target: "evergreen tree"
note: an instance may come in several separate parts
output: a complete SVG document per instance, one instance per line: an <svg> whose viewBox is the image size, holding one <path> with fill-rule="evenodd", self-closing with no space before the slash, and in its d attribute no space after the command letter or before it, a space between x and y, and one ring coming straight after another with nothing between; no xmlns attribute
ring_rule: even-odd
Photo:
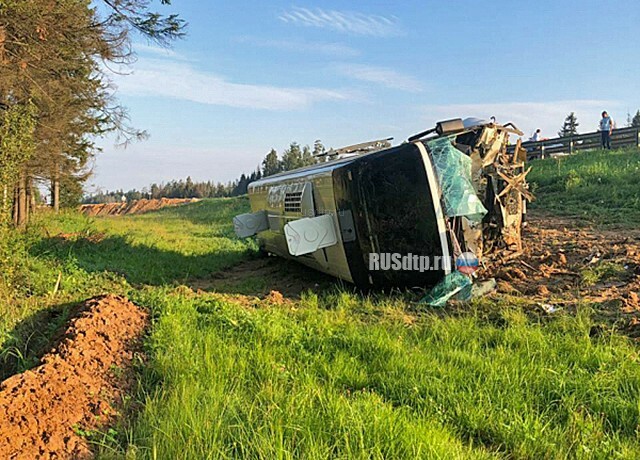
<svg viewBox="0 0 640 460"><path fill-rule="evenodd" d="M324 154L326 151L325 147L321 141L317 139L314 143L313 154L314 156L318 156Z"/></svg>
<svg viewBox="0 0 640 460"><path fill-rule="evenodd" d="M636 127L640 127L640 110L638 110L631 120L631 126Z"/></svg>
<svg viewBox="0 0 640 460"><path fill-rule="evenodd" d="M316 163L316 159L313 155L309 146L307 145L306 144L303 148L302 153L302 165L304 166L308 166Z"/></svg>
<svg viewBox="0 0 640 460"><path fill-rule="evenodd" d="M0 111L19 112L29 105L33 105L34 126L30 142L18 159L7 163L8 156L0 159L0 170L19 168L12 182L0 184L4 196L12 197L14 221L19 224L25 221L35 200L26 198L36 196L34 182L50 182L54 208L58 209L64 192L64 202L72 206L89 174L87 165L97 150L93 142L94 137L114 130L126 141L144 137L144 133L127 126L126 112L114 99L106 63L126 64L133 61L131 50L131 32L137 32L150 39L164 44L183 35L185 23L176 15L163 16L151 10L152 0L103 0L87 1L65 0L1 0L0 5ZM169 4L171 0L162 0L160 4Z"/></svg>
<svg viewBox="0 0 640 460"><path fill-rule="evenodd" d="M218 183L216 188L215 197L222 197L226 196L226 190L224 184L220 183Z"/></svg>
<svg viewBox="0 0 640 460"><path fill-rule="evenodd" d="M577 128L579 125L577 118L574 112L571 112L565 119L562 127L558 134L559 137L567 137L579 134L578 133Z"/></svg>
<svg viewBox="0 0 640 460"><path fill-rule="evenodd" d="M184 197L187 198L191 198L195 197L195 186L190 176L188 176L185 183L185 187Z"/></svg>
<svg viewBox="0 0 640 460"><path fill-rule="evenodd" d="M262 175L265 177L273 175L280 172L280 164L277 153L275 149L271 149L271 151L267 154L262 163Z"/></svg>
<svg viewBox="0 0 640 460"><path fill-rule="evenodd" d="M328 161L328 156L324 154L326 153L326 149L322 142L320 140L316 140L314 143L313 153L314 159L315 157L316 162L323 162Z"/></svg>
<svg viewBox="0 0 640 460"><path fill-rule="evenodd" d="M281 163L283 171L288 171L304 166L301 148L297 142L292 142L289 148L284 151Z"/></svg>

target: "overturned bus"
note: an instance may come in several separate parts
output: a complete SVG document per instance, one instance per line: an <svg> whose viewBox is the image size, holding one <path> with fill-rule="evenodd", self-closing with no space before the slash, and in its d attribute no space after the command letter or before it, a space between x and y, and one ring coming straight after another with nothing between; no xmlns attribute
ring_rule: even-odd
<svg viewBox="0 0 640 460"><path fill-rule="evenodd" d="M455 119L438 123L434 128L414 136L399 146L391 147L387 139L327 152L329 161L267 177L250 184L248 191L252 212L234 217L234 229L240 238L256 235L263 250L304 264L362 287L395 287L432 286L456 268L456 258L471 253L480 263L498 253L516 253L521 250L521 232L526 199L532 199L527 187L525 166L526 152L517 145L512 153L507 153L509 133L523 134L510 124L502 125L477 119ZM430 262L411 267L379 263L392 256Z"/></svg>

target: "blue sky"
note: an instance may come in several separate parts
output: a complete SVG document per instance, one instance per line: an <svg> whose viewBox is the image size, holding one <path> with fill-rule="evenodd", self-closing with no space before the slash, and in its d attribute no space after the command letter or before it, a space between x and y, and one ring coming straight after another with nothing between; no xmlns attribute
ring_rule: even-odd
<svg viewBox="0 0 640 460"><path fill-rule="evenodd" d="M513 121L528 135L536 128L542 128L543 136L554 137L568 111L577 112L581 133L595 130L600 111L608 110L620 127L626 123L626 112L640 109L640 4L636 1L492 1L441 1L263 2L251 1L217 2L174 0L173 6L160 11L177 12L189 22L188 36L168 51L140 39L134 46L139 58L125 76L113 76L121 103L129 107L133 125L150 132L150 139L121 150L114 147L112 138L99 141L105 152L98 155L88 189L141 188L150 184L190 176L196 180L228 181L254 169L272 147L281 152L292 141L311 145L317 138L332 148L393 135L397 143L445 118L495 115L500 122Z"/></svg>

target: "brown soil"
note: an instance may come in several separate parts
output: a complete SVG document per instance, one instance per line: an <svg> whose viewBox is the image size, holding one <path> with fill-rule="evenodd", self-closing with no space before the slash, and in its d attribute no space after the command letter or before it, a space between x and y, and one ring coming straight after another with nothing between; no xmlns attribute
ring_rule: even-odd
<svg viewBox="0 0 640 460"><path fill-rule="evenodd" d="M314 270L296 262L273 256L246 261L217 273L210 277L193 280L189 285L194 291L199 290L254 297L259 297L272 303L282 303L284 299L299 299L303 291L317 291L341 282L334 278Z"/></svg>
<svg viewBox="0 0 640 460"><path fill-rule="evenodd" d="M160 199L144 199L121 203L89 204L80 206L80 211L84 214L90 216L112 216L132 214L139 214L157 210L166 207L176 206L199 201L196 199L192 199L188 198L184 199L174 198L162 198Z"/></svg>
<svg viewBox="0 0 640 460"><path fill-rule="evenodd" d="M132 379L130 371L140 338L148 322L147 313L124 298L111 295L88 300L70 323L59 343L43 357L39 366L31 370L13 376L0 383L0 459L80 459L93 458L87 442L81 434L94 430L104 431L117 417L123 394Z"/></svg>
<svg viewBox="0 0 640 460"><path fill-rule="evenodd" d="M55 235L54 237L61 240L66 241L75 241L82 238L88 242L96 244L101 242L106 238L106 234L99 232L92 233L82 232L75 232L71 233L60 233Z"/></svg>
<svg viewBox="0 0 640 460"><path fill-rule="evenodd" d="M633 229L615 230L604 230L580 225L575 220L544 216L538 216L531 219L524 233L525 250L521 257L493 264L481 277L495 276L498 281L498 293L524 297L528 301L537 303L543 310L562 308L570 310L580 304L591 304L603 319L617 323L632 337L640 337L640 304L637 297L640 292L640 230ZM607 267L617 267L615 271L599 277L592 286L588 281L589 272L603 271Z"/></svg>

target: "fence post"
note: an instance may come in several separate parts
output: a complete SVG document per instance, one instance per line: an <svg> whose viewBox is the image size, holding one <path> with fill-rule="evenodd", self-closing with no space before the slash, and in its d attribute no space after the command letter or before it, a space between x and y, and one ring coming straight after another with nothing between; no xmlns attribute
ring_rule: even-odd
<svg viewBox="0 0 640 460"><path fill-rule="evenodd" d="M540 147L541 153L541 159L544 159L545 157L545 146L543 143Z"/></svg>
<svg viewBox="0 0 640 460"><path fill-rule="evenodd" d="M574 153L574 142L572 137L569 144L569 153L572 154Z"/></svg>
<svg viewBox="0 0 640 460"><path fill-rule="evenodd" d="M640 148L640 127L636 127L637 140L636 143L638 148Z"/></svg>

